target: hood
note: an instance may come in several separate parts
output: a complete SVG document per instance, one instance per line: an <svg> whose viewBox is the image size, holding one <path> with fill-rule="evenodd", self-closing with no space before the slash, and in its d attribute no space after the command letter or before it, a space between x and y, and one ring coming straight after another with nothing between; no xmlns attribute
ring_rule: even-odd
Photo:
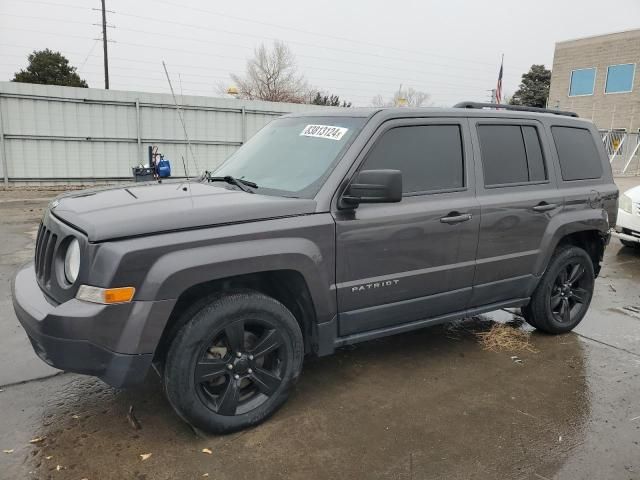
<svg viewBox="0 0 640 480"><path fill-rule="evenodd" d="M624 192L624 195L630 197L632 201L636 202L640 202L640 185L632 188Z"/></svg>
<svg viewBox="0 0 640 480"><path fill-rule="evenodd" d="M261 195L226 188L221 184L208 184L196 182L164 182L135 184L126 186L92 189L68 193L57 198L51 205L52 213L59 218L86 233L91 241L97 242L125 237L242 222L314 213L316 205L314 200Z"/></svg>

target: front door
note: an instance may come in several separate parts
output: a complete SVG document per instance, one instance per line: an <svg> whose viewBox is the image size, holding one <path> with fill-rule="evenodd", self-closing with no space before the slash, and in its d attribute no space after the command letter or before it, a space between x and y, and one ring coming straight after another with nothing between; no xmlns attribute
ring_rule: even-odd
<svg viewBox="0 0 640 480"><path fill-rule="evenodd" d="M359 160L359 170L384 169L401 170L403 177L403 198L401 202L388 204L362 204L353 210L335 211L337 255L336 259L337 295L339 314L339 332L341 336L384 328L403 323L436 317L465 309L471 296L479 225L479 208L474 193L471 143L466 119L452 118L434 120L412 119L390 121L381 126L368 144Z"/></svg>

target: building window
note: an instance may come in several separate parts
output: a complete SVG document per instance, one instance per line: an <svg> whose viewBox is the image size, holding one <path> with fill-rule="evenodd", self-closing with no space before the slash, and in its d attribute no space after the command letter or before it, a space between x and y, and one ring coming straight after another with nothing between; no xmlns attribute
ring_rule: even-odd
<svg viewBox="0 0 640 480"><path fill-rule="evenodd" d="M587 68L581 69L573 70L571 74L569 93L569 97L574 96L592 95L594 91L594 88L596 72L596 68Z"/></svg>
<svg viewBox="0 0 640 480"><path fill-rule="evenodd" d="M619 65L613 65L608 67L606 80L605 93L620 93L631 92L633 88L635 69L635 64L623 64Z"/></svg>

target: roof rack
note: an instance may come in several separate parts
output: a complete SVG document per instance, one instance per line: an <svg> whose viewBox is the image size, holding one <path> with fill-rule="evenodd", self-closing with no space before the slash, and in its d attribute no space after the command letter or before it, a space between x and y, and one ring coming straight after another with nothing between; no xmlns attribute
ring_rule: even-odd
<svg viewBox="0 0 640 480"><path fill-rule="evenodd" d="M488 103L466 101L455 104L453 108L460 108L477 109L490 108L514 111L520 111L552 114L573 117L578 117L577 113L573 112L557 110L542 108L525 106Z"/></svg>

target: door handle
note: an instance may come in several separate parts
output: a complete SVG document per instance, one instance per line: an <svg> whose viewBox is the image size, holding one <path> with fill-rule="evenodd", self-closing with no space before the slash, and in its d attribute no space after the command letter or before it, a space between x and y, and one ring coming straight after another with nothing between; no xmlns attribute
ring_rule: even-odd
<svg viewBox="0 0 640 480"><path fill-rule="evenodd" d="M447 216L440 218L440 223L451 224L455 224L464 222L472 219L472 214L466 213L463 214L458 212L450 212Z"/></svg>
<svg viewBox="0 0 640 480"><path fill-rule="evenodd" d="M542 202L537 205L531 208L535 211L538 212L545 212L556 209L557 208L557 204L553 203Z"/></svg>

